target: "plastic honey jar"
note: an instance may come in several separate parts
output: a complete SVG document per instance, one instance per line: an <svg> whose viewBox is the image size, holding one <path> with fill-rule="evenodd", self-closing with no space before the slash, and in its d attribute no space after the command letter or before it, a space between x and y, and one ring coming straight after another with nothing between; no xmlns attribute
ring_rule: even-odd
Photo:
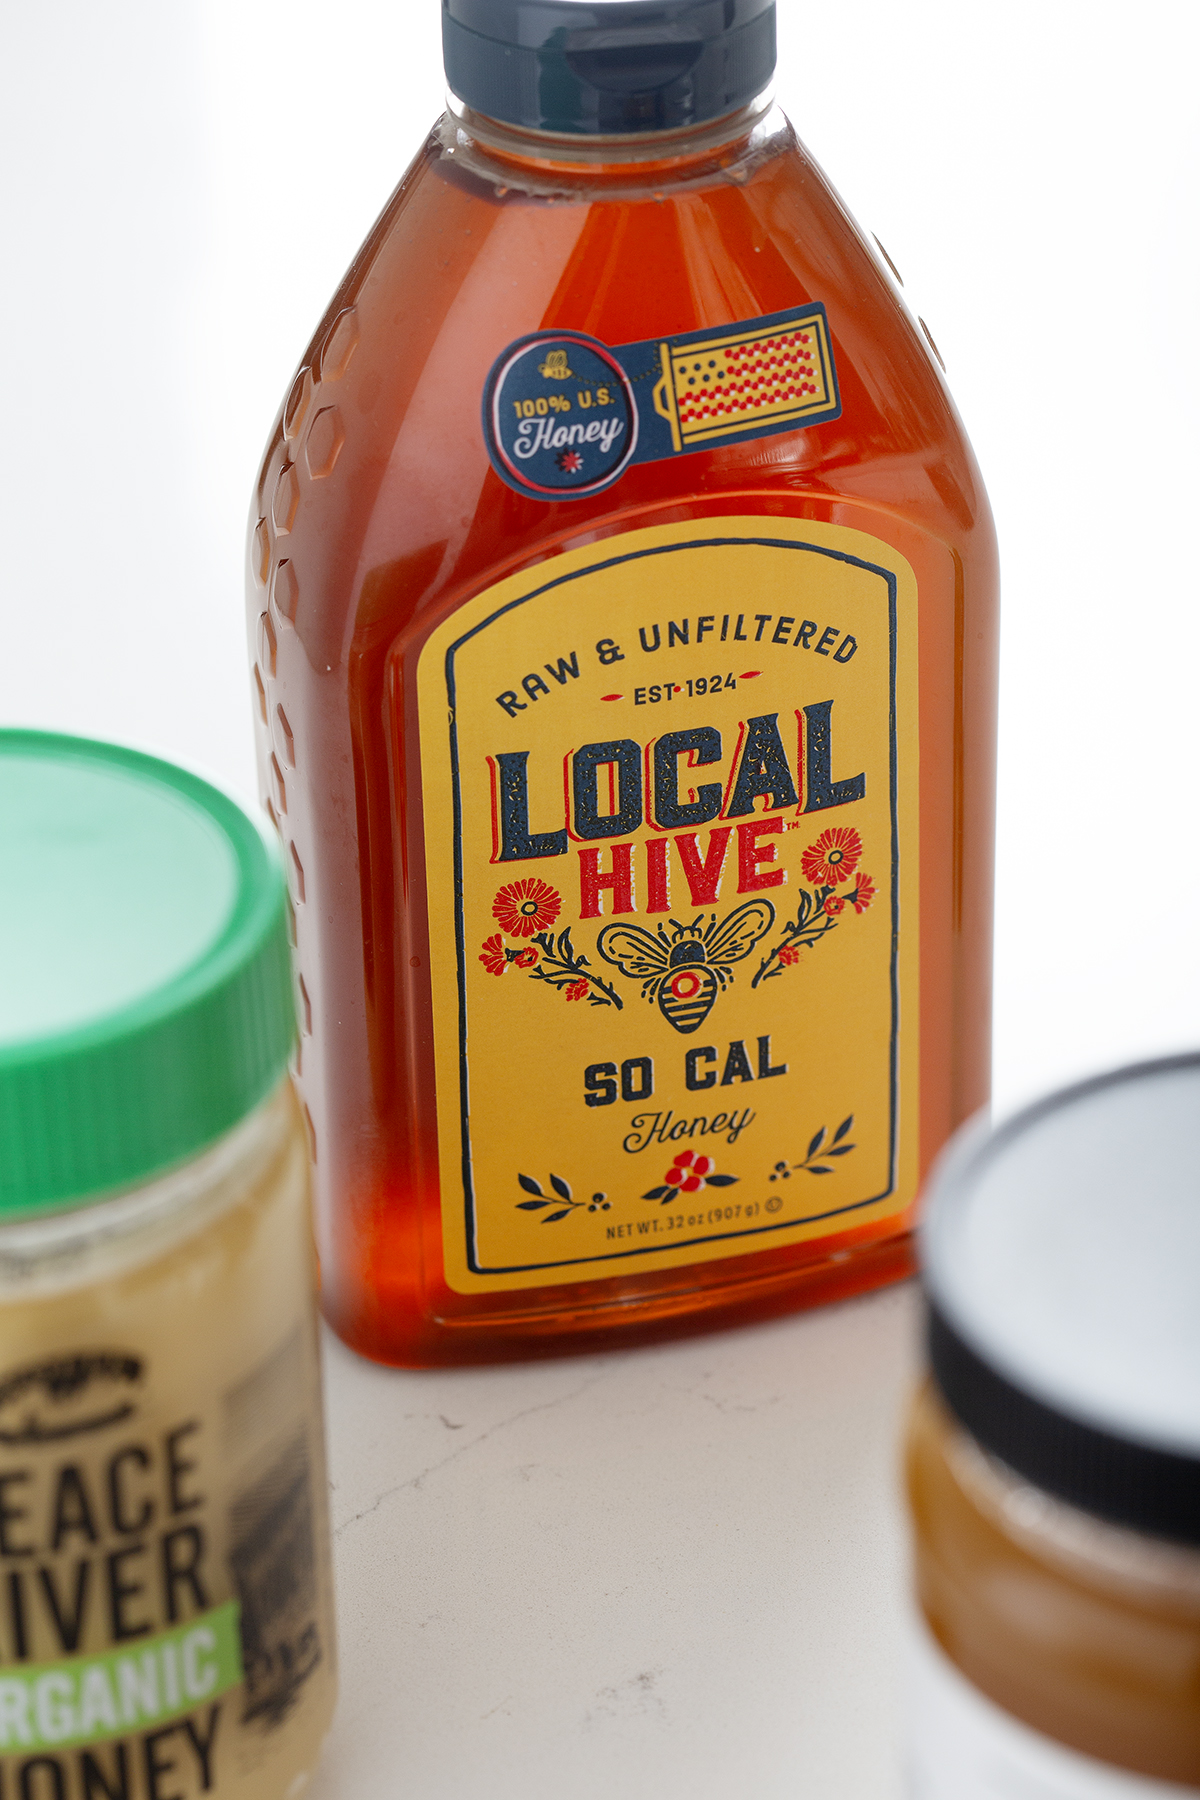
<svg viewBox="0 0 1200 1800"><path fill-rule="evenodd" d="M315 1764L335 1696L333 1621L306 1146L286 1067L295 1033L282 875L275 850L232 802L197 778L139 753L75 739L11 731L0 735L0 1792L9 1800L279 1800L299 1794Z"/></svg>
<svg viewBox="0 0 1200 1800"><path fill-rule="evenodd" d="M931 1377L913 1412L907 1453L920 1621L914 1653L913 1800L1159 1800L1200 1790L1200 1057L1190 1056L1132 1068L1069 1090L1020 1115L992 1136L976 1135L952 1150L936 1179L923 1237Z"/></svg>
<svg viewBox="0 0 1200 1800"><path fill-rule="evenodd" d="M271 433L249 521L248 594L263 795L286 844L302 1005L300 1084L314 1143L323 1306L349 1344L385 1362L451 1363L600 1345L842 1296L909 1272L912 1203L929 1160L987 1093L996 565L988 503L928 335L906 309L894 278L769 99L776 44L774 0L442 0L449 104L366 240L306 351Z"/></svg>

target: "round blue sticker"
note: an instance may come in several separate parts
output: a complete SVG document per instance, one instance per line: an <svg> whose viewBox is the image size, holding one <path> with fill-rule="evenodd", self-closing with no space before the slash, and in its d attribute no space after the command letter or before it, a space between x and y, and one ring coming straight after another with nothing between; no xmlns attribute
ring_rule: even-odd
<svg viewBox="0 0 1200 1800"><path fill-rule="evenodd" d="M628 377L607 346L578 332L533 333L511 344L494 363L485 388L483 408L484 435L492 465L508 486L542 499L564 499L596 493L618 479L635 454L638 432L637 408Z"/></svg>

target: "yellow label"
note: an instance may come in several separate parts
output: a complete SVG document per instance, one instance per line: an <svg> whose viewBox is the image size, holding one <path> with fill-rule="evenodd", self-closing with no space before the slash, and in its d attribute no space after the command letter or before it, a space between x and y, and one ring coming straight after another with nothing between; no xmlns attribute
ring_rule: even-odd
<svg viewBox="0 0 1200 1800"><path fill-rule="evenodd" d="M420 656L419 690L446 1282L463 1293L616 1277L771 1249L878 1223L912 1203L917 1173L917 595L912 569L889 545L847 528L774 518L728 517L634 531L538 565L470 599L431 635Z"/></svg>

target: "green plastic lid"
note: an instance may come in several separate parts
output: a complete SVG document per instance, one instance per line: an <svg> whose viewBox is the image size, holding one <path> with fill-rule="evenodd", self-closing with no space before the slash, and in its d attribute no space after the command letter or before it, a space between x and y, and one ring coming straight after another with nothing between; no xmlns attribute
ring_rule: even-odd
<svg viewBox="0 0 1200 1800"><path fill-rule="evenodd" d="M140 1181L198 1152L243 1118L280 1080L295 1032L281 867L263 835L234 802L195 776L152 757L111 745L38 732L0 731L0 1217L81 1204Z"/></svg>

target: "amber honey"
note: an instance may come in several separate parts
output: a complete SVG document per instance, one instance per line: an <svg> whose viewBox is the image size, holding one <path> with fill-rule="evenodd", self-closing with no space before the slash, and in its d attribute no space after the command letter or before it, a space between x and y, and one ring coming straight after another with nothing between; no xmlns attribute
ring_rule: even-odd
<svg viewBox="0 0 1200 1800"><path fill-rule="evenodd" d="M922 1228L923 1273L929 1304L930 1381L916 1399L909 1422L907 1466L919 1623L912 1646L911 1785L916 1800L1051 1793L1081 1800L1146 1800L1200 1788L1200 1413L1196 1402L1195 1175L1200 1064L1193 1054L1100 1076L1033 1106L992 1133L969 1131L938 1166Z"/></svg>
<svg viewBox="0 0 1200 1800"><path fill-rule="evenodd" d="M1149 1541L1058 1505L983 1458L928 1391L916 1402L909 1437L908 1475L917 1546L915 1573L919 1603L937 1641L972 1684L1007 1713L1051 1739L1104 1763L1194 1788L1200 1784L1200 1558L1193 1550Z"/></svg>
<svg viewBox="0 0 1200 1800"><path fill-rule="evenodd" d="M632 140L573 141L510 129L462 108L438 124L372 230L313 338L271 435L251 517L249 604L265 798L288 848L303 1015L299 1077L315 1161L324 1306L338 1332L367 1355L408 1365L520 1356L757 1317L892 1281L911 1270L910 1211L921 1169L988 1090L996 569L993 529L977 469L930 348L877 255L780 115L756 102L719 121ZM787 605L790 563L773 549L728 591L720 557L667 564L677 544L741 543L812 542L808 561L872 542L901 569L901 774L904 970L904 1121L878 1129L880 1175L845 1212L774 1242L775 1198L820 1212L817 1195L866 1159L856 1132L831 1140L856 1103L833 1098L809 1127L792 1028L732 1011L768 993L799 1032L804 1008L795 961L828 970L872 931L883 972L900 878L870 913L884 876L839 889L821 830L863 835L846 804L811 822L821 755L830 757L824 802L850 789L858 763L820 682L853 635L845 619ZM501 1142L505 1111L530 1117L571 1057L571 1112L551 1149L533 1148L494 1202L482 1194L483 1150L455 1148L452 959L456 891L447 850L430 888L431 836L458 806L443 759L445 643L479 596L595 567L616 538L655 572L619 608L662 593L658 661L610 626L546 643L485 694L462 807L488 807L484 761L492 762L495 843L478 851L478 928L459 922L460 979L512 1021L507 1049L491 1023L476 1027L469 1062L477 1089L511 1073L511 1099L483 1099ZM499 476L479 422L485 393L523 419L503 387L504 346L556 332L558 348L530 359L529 380L548 396L527 426L566 459L591 453L585 425L607 384L555 377L618 346L646 347L631 380L642 446L661 430L662 457L632 462L603 490L545 501ZM721 737L727 810L739 713L764 734L759 785L740 813L713 814L689 775L657 772L685 826L668 842L653 813L654 746L669 725ZM708 1223L683 1227L698 1260L625 1260L618 1228L685 1217L687 1177L757 1231L725 1256ZM676 1087L653 1100L667 1135L618 1194L619 1143L598 1176L587 1162L610 1082L629 1141L637 1095L669 1075ZM649 1000L637 993L633 946L602 923L620 915L668 945ZM711 331L723 333L721 375L744 386L707 417L693 396ZM837 930L779 959L802 884ZM723 1109L690 1098L710 1076L715 1092L774 1122L730 1147ZM588 672L592 707L613 706L612 745L599 723L582 749L567 724ZM763 654L787 617L786 654L820 673L786 693ZM643 774L647 791L622 864L610 827ZM745 359L771 330L792 334L791 362L748 371ZM521 937L513 877L553 893ZM503 1208L497 1231L532 1247L491 1256L479 1208ZM555 706L563 725L544 753L516 734ZM725 857L720 914L704 911L703 871ZM736 909L738 968L709 952ZM491 871L506 818L523 861ZM816 1130L846 1160L803 1166ZM688 931L700 972L681 973L670 952ZM582 1036L610 1023L625 1037L585 1053ZM464 1159L477 1175L464 1229L460 1189ZM602 673L592 646L606 639L624 654ZM684 1000L712 1013L685 1037ZM552 831L565 768L575 796ZM714 681L726 713L696 711ZM738 1188L714 1194L707 1179L726 1169ZM811 404L827 422L772 415ZM713 822L709 838L689 826L688 805ZM692 768L708 739L678 740ZM754 1162L735 1160L760 1130ZM756 581L778 595L753 605Z"/></svg>

